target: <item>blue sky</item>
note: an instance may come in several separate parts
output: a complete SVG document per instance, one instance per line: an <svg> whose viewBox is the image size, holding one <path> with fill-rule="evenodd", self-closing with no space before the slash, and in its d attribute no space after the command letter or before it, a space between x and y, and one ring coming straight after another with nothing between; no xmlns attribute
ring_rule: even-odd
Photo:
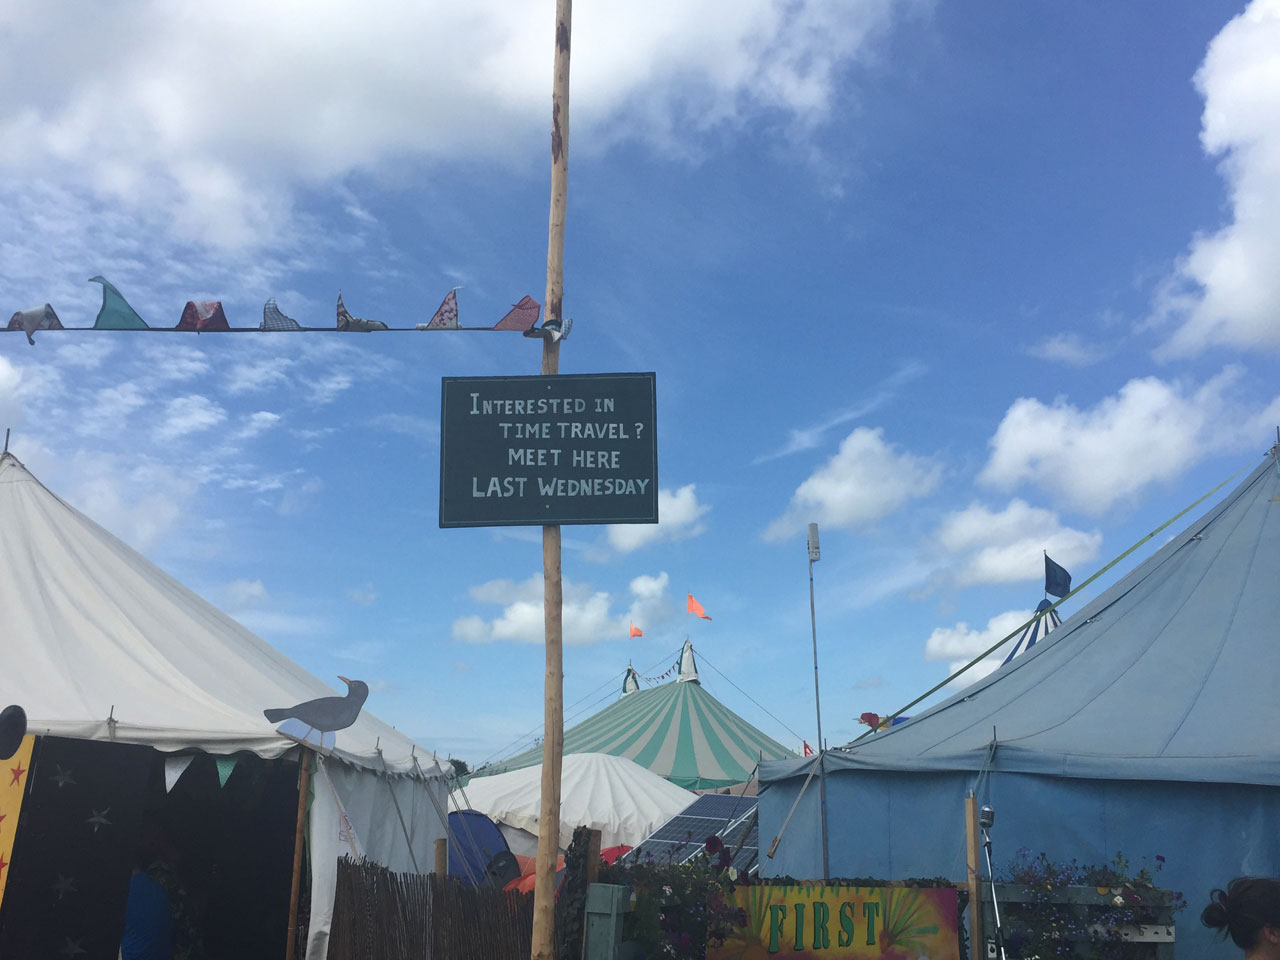
<svg viewBox="0 0 1280 960"><path fill-rule="evenodd" d="M563 529L569 721L610 702L627 662L658 675L688 635L702 654L705 687L788 746L815 740L804 525L821 524L824 557L815 568L825 734L832 745L857 735L862 711L891 712L1007 632L1040 598L1042 548L1081 580L1269 447L1280 419L1280 2L1068 4L669 0L628 7L580 1L575 11L564 310L576 323L560 357L562 373L656 371L662 524ZM153 326L174 326L187 299L221 298L233 326L257 326L267 296L306 325L332 325L339 288L352 313L402 327L425 321L455 285L463 324L490 325L525 293L544 299L553 4L522 2L283 5L124 2L107 8L20 0L0 7L0 289L4 314L51 302L67 327L92 325L104 274ZM427 745L475 763L526 745L542 722L541 555L537 528L438 529L440 377L536 374L538 345L513 334L221 336L45 333L0 336L0 419L15 430L10 448L51 488L314 672L368 679L371 709ZM683 612L690 591L715 619L701 622Z"/></svg>

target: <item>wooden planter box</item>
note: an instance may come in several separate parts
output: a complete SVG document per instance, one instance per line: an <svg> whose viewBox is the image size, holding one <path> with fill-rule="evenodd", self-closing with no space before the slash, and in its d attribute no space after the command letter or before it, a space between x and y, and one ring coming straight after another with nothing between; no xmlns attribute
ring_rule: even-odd
<svg viewBox="0 0 1280 960"><path fill-rule="evenodd" d="M1100 956L1100 950L1110 945L1106 939L1106 931L1098 924L1089 922L1090 915L1117 909L1113 898L1124 895L1122 888L1111 889L1077 886L1067 886L1048 891L1038 887L997 883L995 887L1008 957L1031 960L1031 956L1013 948L1029 924L1019 916L1024 912L1020 904L1052 905L1054 912L1076 920L1077 934L1069 939L1076 957L1085 958ZM1141 902L1126 903L1126 907L1140 914L1142 921L1113 928L1126 948L1123 954L1135 960L1173 960L1175 943L1174 894L1169 890L1157 888L1136 891ZM998 960L995 932L996 928L990 884L982 882L983 944L971 951L971 960Z"/></svg>

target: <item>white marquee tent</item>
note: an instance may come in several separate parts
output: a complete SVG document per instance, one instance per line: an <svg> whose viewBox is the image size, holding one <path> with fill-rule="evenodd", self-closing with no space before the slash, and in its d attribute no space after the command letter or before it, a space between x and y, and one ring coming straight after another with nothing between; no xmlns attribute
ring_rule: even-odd
<svg viewBox="0 0 1280 960"><path fill-rule="evenodd" d="M276 733L261 711L334 694L333 690L45 488L11 453L0 454L0 633L5 639L5 662L0 677L0 703L21 703L27 711L30 734L147 745L166 752L195 749L218 755L246 751L268 759L298 751L295 742ZM312 914L308 960L325 956L338 858L345 852L364 854L396 870L431 869L433 841L446 833L440 817L448 798L443 775L434 755L370 714L362 713L354 725L337 733L331 761L317 758L309 836L312 855ZM402 831L392 802L393 792L408 823Z"/></svg>
<svg viewBox="0 0 1280 960"><path fill-rule="evenodd" d="M563 758L559 848L567 849L575 827L582 826L600 830L602 848L623 844L635 846L651 834L655 829L683 811L697 796L626 758L600 753L570 754ZM473 778L465 788L465 798L474 809L487 815L499 825L515 853L532 856L540 823L542 764L497 775Z"/></svg>

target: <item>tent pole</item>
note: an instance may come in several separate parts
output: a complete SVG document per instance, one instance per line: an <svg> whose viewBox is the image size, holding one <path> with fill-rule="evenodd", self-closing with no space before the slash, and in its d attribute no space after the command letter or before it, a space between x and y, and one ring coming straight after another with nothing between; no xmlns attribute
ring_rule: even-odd
<svg viewBox="0 0 1280 960"><path fill-rule="evenodd" d="M563 699L561 530L558 524L543 526L545 669L544 684L544 730L539 835L536 860L531 951L532 960L555 960L555 874L560 830L561 774L563 743ZM572 0L557 0L553 81L552 165L548 241L545 327L559 328L563 320L563 259L568 177L570 63ZM541 375L558 375L560 339L546 335L542 341Z"/></svg>
<svg viewBox="0 0 1280 960"><path fill-rule="evenodd" d="M310 780L311 752L306 747L300 747L299 799L297 809L288 924L286 952L285 960L293 960L297 946L298 914L300 894L304 831Z"/></svg>

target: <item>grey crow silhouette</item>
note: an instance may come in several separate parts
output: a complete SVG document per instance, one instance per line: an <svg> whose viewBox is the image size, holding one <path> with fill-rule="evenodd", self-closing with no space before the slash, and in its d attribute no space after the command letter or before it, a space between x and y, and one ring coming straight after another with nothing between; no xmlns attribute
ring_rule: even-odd
<svg viewBox="0 0 1280 960"><path fill-rule="evenodd" d="M346 696L323 697L304 702L288 708L265 709L263 714L269 722L278 723L290 719L297 719L320 733L337 731L351 726L355 721L369 693L369 688L365 682L338 676L349 687Z"/></svg>

